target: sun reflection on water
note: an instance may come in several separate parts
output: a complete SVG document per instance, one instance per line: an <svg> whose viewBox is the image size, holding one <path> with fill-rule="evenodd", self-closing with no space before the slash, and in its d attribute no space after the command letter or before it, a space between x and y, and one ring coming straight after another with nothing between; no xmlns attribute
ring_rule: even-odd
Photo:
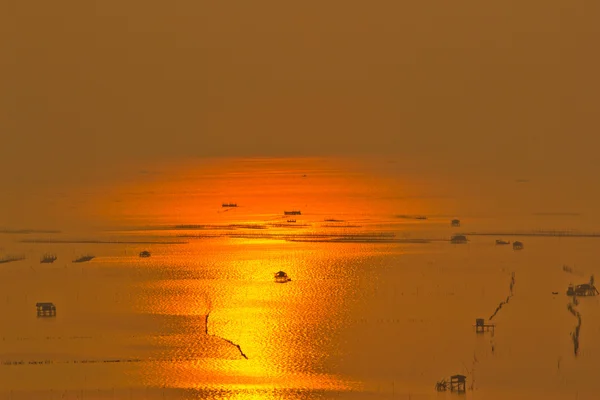
<svg viewBox="0 0 600 400"><path fill-rule="evenodd" d="M150 384L156 384L156 379L171 387L190 388L224 388L239 391L238 395L245 399L248 391L276 387L281 389L350 390L350 384L328 373L325 364L329 355L336 352L335 332L340 329L338 314L342 313L351 280L333 278L342 271L332 269L326 261L331 250L325 243L309 250L294 243L252 242L250 246L243 241L239 241L228 247L229 253L222 263L211 267L224 271L232 278L218 281L211 279L183 280L168 280L147 283L146 288L152 292L161 291L160 302L139 302L140 310L151 313L165 313L192 317L186 329L188 336L174 336L163 338L166 351L196 355L197 359L179 365L157 364L153 372L145 371ZM284 284L274 283L274 272L285 270L293 280ZM192 252L182 256L191 260L200 257ZM243 359L235 345L239 346L249 359ZM209 314L208 327L203 323L205 314ZM196 244L196 248L201 255L202 244ZM322 291L328 292L329 296L322 296ZM203 268L191 262L198 270Z"/></svg>

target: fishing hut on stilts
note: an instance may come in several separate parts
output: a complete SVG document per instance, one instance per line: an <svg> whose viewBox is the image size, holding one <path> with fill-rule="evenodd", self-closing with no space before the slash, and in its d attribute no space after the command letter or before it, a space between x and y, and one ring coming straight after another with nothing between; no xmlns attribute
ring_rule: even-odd
<svg viewBox="0 0 600 400"><path fill-rule="evenodd" d="M495 327L495 324L487 323L484 322L486 321L482 318L477 318L476 320L475 327L476 333L483 333L487 331L494 331Z"/></svg>

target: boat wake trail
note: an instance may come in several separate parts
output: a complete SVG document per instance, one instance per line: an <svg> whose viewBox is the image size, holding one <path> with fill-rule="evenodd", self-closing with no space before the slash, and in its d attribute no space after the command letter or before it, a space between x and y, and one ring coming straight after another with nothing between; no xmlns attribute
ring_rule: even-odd
<svg viewBox="0 0 600 400"><path fill-rule="evenodd" d="M239 345L228 339L215 335L210 334L208 330L208 321L210 313L210 311L206 314L205 319L205 334L211 336L216 337L229 343L238 349L240 353L240 355L246 359L248 359L248 358L242 350L240 345Z"/></svg>
<svg viewBox="0 0 600 400"><path fill-rule="evenodd" d="M513 272L512 274L510 286L510 293L506 300L500 303L494 312L490 317L489 320L491 321L497 314L503 306L503 305L507 304L514 293L513 291L515 282L515 273Z"/></svg>

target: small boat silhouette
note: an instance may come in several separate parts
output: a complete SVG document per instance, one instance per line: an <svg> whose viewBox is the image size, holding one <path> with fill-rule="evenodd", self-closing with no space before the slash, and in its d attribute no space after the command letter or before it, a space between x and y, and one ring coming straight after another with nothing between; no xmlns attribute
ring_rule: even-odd
<svg viewBox="0 0 600 400"><path fill-rule="evenodd" d="M53 263L57 258L57 256L53 254L46 254L40 259L40 263Z"/></svg>
<svg viewBox="0 0 600 400"><path fill-rule="evenodd" d="M278 283L285 283L291 281L291 280L285 272L281 271L277 272L274 276L275 278L275 282Z"/></svg>
<svg viewBox="0 0 600 400"><path fill-rule="evenodd" d="M146 251L143 251L139 253L139 257L146 258L151 256L151 253L150 252L145 250Z"/></svg>
<svg viewBox="0 0 600 400"><path fill-rule="evenodd" d="M451 237L451 243L456 244L463 244L468 242L467 237L463 235L455 235Z"/></svg>
<svg viewBox="0 0 600 400"><path fill-rule="evenodd" d="M75 263L87 262L90 261L96 257L93 255L83 255L72 261Z"/></svg>

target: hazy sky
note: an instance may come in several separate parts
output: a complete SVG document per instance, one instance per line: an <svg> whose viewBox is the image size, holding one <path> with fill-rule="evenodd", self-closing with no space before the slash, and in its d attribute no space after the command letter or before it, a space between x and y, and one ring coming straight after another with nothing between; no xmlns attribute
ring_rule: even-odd
<svg viewBox="0 0 600 400"><path fill-rule="evenodd" d="M0 62L0 124L1 140L0 177L9 188L45 180L75 182L118 169L125 162L158 161L193 156L266 156L379 154L444 170L506 171L515 175L562 174L565 179L584 174L589 178L600 172L598 153L599 74L600 2L588 0L416 1L261 1L65 0L47 1L5 0L0 3Z"/></svg>

